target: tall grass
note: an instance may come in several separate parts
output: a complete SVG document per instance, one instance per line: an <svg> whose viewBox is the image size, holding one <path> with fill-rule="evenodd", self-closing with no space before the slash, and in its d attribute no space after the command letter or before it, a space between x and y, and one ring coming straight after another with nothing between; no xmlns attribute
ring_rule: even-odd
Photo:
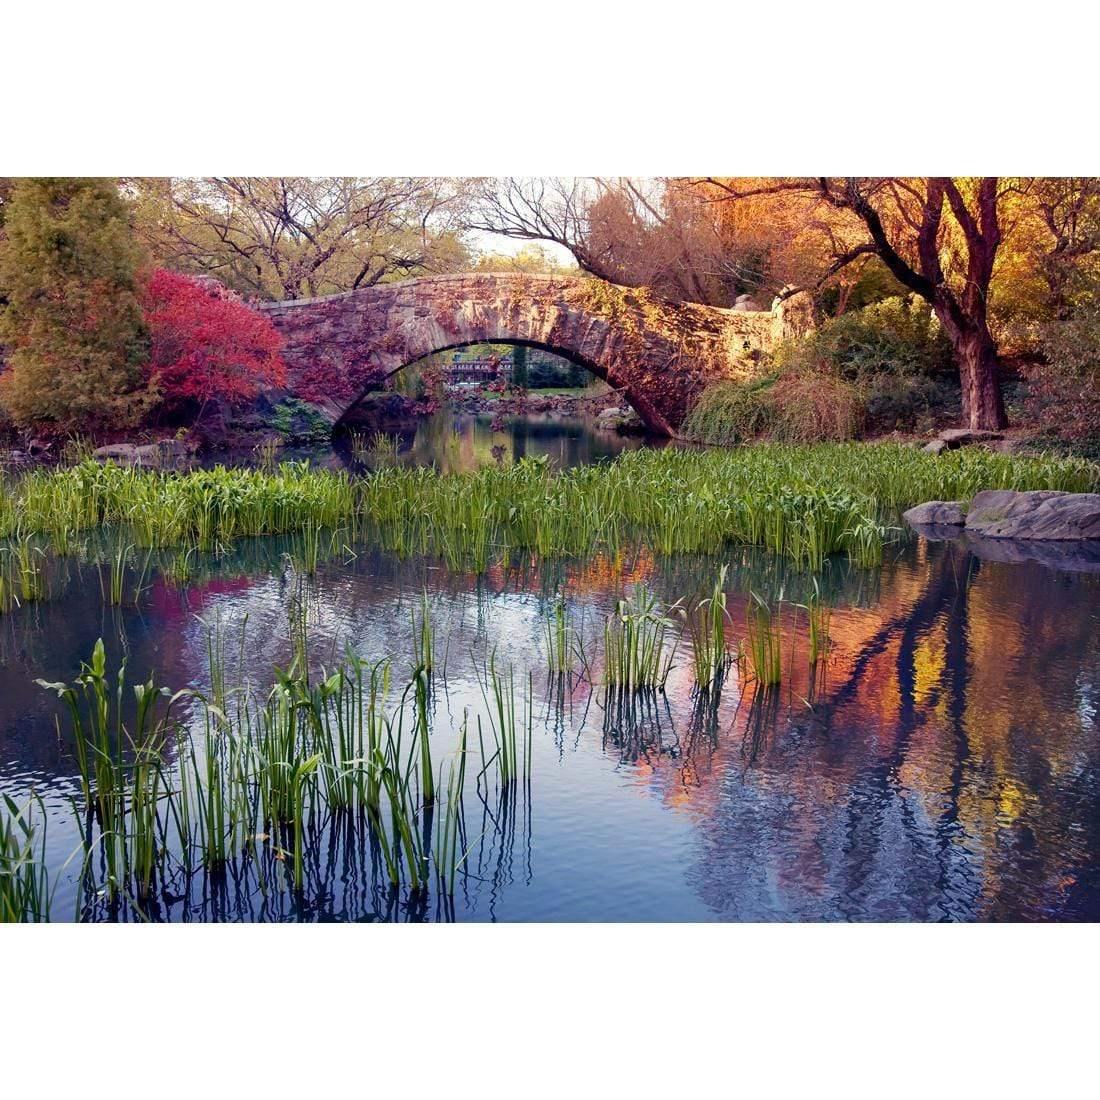
<svg viewBox="0 0 1100 1100"><path fill-rule="evenodd" d="M691 640L693 666L695 681L698 687L704 690L719 682L730 660L726 636L726 629L729 618L724 587L729 567L723 565L708 595L681 609Z"/></svg>
<svg viewBox="0 0 1100 1100"><path fill-rule="evenodd" d="M578 643L577 632L572 622L568 606L564 597L559 594L554 598L545 617L544 622L548 668L551 674L561 675L572 671L575 666Z"/></svg>
<svg viewBox="0 0 1100 1100"><path fill-rule="evenodd" d="M46 815L40 799L32 798L22 807L5 794L0 802L0 923L36 923L50 920L52 896L51 880L46 860Z"/></svg>
<svg viewBox="0 0 1100 1100"><path fill-rule="evenodd" d="M746 640L750 669L757 683L765 687L777 686L782 680L782 642L781 603L773 610L765 600L755 592L751 592L746 609Z"/></svg>
<svg viewBox="0 0 1100 1100"><path fill-rule="evenodd" d="M344 817L365 822L390 888L423 896L433 867L441 892L451 892L467 856L463 808L469 716L464 716L456 751L436 765L431 748L430 678L422 666L390 706L390 661L370 664L350 652L335 670L310 678L298 666L276 671L269 691L257 696L244 681L230 682L225 633L216 622L208 627L211 691L169 694L149 679L130 685L124 662L112 673L101 640L73 683L46 684L64 703L81 785L76 808L84 859L81 878L88 903L140 913L155 905L175 873L218 872L252 854L272 853L290 890L304 891L323 822ZM13 920L48 919L50 893L43 833L30 812L8 803L0 816L0 916ZM513 673L501 673L492 659L484 687L495 751L483 764L481 775L494 771L505 790L531 775L534 695L529 677L518 702Z"/></svg>
<svg viewBox="0 0 1100 1100"><path fill-rule="evenodd" d="M834 444L809 446L764 445L734 450L640 450L621 455L615 462L554 472L546 462L527 459L508 467L445 475L428 468L385 468L358 477L287 462L271 470L217 468L184 472L119 467L86 461L68 469L30 471L7 484L0 495L0 537L42 536L58 552L66 552L80 533L104 527L127 528L135 548L158 549L193 546L209 551L243 537L277 534L302 535L301 558L308 572L323 551L321 531L345 527L352 538L366 538L396 554L435 554L456 566L484 571L495 558L512 551L530 552L544 558L612 551L627 542L644 543L662 553L715 553L730 545L759 545L814 570L832 554L849 553L861 564L875 564L891 534L888 523L897 510L927 499L966 499L987 488L1089 490L1100 484L1100 467L1084 461L1011 456L970 448L935 456L897 445ZM14 550L33 583L36 543L24 541Z"/></svg>
<svg viewBox="0 0 1100 1100"><path fill-rule="evenodd" d="M674 623L661 613L657 598L643 588L638 590L633 598L618 601L614 612L609 616L604 628L604 671L606 682L629 690L663 688L667 680L677 645L666 645L666 636Z"/></svg>

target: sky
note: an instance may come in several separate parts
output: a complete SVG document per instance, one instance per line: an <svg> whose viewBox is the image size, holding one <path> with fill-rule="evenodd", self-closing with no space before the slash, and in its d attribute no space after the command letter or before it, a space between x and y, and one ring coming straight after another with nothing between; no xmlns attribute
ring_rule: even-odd
<svg viewBox="0 0 1100 1100"><path fill-rule="evenodd" d="M469 240L474 248L483 253L494 253L512 256L528 245L537 244L550 256L563 264L574 265L575 261L571 253L561 245L547 241L530 241L508 237L483 231L474 231L469 234Z"/></svg>

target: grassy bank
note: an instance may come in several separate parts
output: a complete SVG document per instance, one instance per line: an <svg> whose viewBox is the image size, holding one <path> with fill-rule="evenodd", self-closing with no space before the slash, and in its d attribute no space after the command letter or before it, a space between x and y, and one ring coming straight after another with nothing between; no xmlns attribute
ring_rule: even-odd
<svg viewBox="0 0 1100 1100"><path fill-rule="evenodd" d="M845 553L864 566L879 562L896 510L929 499L967 499L984 488L1089 490L1098 487L1098 466L1081 461L1015 457L971 449L934 457L904 446L837 445L761 446L730 451L670 449L627 453L610 463L555 472L537 461L443 476L429 468L385 469L359 477L287 463L272 471L239 468L181 473L122 468L88 461L67 469L37 470L5 485L0 501L0 533L21 546L38 539L60 554L69 553L87 532L116 529L127 544L139 549L224 546L241 537L301 532L310 539L365 541L399 554L437 554L456 567L482 569L504 552L519 550L543 556L586 555L637 540L662 553L714 552L729 544L763 546L805 567L818 568L830 554Z"/></svg>

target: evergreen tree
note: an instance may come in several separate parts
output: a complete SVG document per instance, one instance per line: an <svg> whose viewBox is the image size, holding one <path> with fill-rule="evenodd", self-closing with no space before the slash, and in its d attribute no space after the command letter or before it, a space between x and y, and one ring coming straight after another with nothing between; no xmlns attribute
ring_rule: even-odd
<svg viewBox="0 0 1100 1100"><path fill-rule="evenodd" d="M64 430L132 427L152 405L156 396L144 383L143 366L149 344L134 281L138 255L116 185L112 180L68 178L19 179L5 207L4 241L0 244L0 281L6 301L0 315L0 343L6 347L7 368L0 380L0 400L16 423Z"/></svg>

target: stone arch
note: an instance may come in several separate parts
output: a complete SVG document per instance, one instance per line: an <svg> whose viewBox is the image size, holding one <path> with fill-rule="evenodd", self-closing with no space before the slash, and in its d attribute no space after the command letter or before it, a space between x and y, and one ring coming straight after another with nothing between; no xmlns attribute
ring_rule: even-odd
<svg viewBox="0 0 1100 1100"><path fill-rule="evenodd" d="M268 304L261 307L284 336L290 393L323 409L335 424L370 389L411 363L449 348L481 343L519 344L546 349L580 364L617 390L653 432L673 436L693 398L708 380L745 373L746 351L770 349L781 326L774 311L738 311L688 304L674 305L653 300L646 292L581 277L473 274L424 278L366 288L330 297Z"/></svg>
<svg viewBox="0 0 1100 1100"><path fill-rule="evenodd" d="M512 347L521 346L550 353L579 366L595 377L608 382L607 373L603 365L585 359L573 349L555 346L535 341L504 337L485 340L464 341L435 349L424 356L416 356L378 379L370 378L366 388L344 408L333 426L338 427L342 419L354 411L356 405L373 389L407 368L432 356L481 344L502 345ZM629 405L645 420L644 415L633 404L631 392L619 388L617 392L624 404Z"/></svg>

